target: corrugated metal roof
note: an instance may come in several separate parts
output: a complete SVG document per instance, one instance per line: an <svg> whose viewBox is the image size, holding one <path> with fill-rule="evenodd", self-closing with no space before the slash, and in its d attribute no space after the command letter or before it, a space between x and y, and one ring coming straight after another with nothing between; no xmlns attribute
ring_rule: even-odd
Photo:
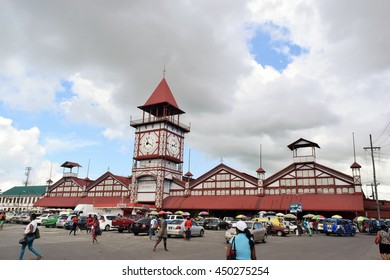
<svg viewBox="0 0 390 280"><path fill-rule="evenodd" d="M20 196L29 196L27 197L36 196L42 196L45 194L47 185L37 185L35 186L16 186L4 192L3 192L1 196L13 196L11 197Z"/></svg>

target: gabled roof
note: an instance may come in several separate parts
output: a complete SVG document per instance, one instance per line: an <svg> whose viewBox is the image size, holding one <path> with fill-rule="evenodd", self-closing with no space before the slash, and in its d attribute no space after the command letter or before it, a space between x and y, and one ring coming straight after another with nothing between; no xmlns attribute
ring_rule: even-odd
<svg viewBox="0 0 390 280"><path fill-rule="evenodd" d="M164 77L157 87L149 98L144 105L138 107L138 108L147 112L155 116L164 116L164 109L166 109L170 112L165 112L169 115L175 115L185 113L179 107Z"/></svg>
<svg viewBox="0 0 390 280"><path fill-rule="evenodd" d="M302 138L301 138L287 146L290 150L294 150L298 148L313 147L320 148L318 144L307 140Z"/></svg>
<svg viewBox="0 0 390 280"><path fill-rule="evenodd" d="M341 180L345 182L353 184L353 177L351 176L336 170L320 164L318 163L311 163L314 164L314 168L321 171L331 175L336 178ZM302 165L300 164L293 163L288 166L271 176L265 180L264 184L265 186L270 185L274 182L282 178L287 174L290 173L295 170L297 165Z"/></svg>
<svg viewBox="0 0 390 280"><path fill-rule="evenodd" d="M102 175L91 184L88 186L87 191L91 189L109 177L111 177L115 179L126 187L130 187L129 186L131 183L131 177L125 177L112 174L110 171L108 171Z"/></svg>
<svg viewBox="0 0 390 280"><path fill-rule="evenodd" d="M212 169L190 183L190 188L191 188L196 185L210 177L217 173L218 173L222 170L224 170L237 176L242 178L243 179L249 181L253 184L257 185L257 178L254 177L245 173L240 172L222 163Z"/></svg>
<svg viewBox="0 0 390 280"><path fill-rule="evenodd" d="M81 188L85 186L86 188L95 181L89 179L85 179L74 177L69 177L65 178L63 177L48 188L47 192L50 192L56 188L61 185L66 181L72 181L78 185Z"/></svg>

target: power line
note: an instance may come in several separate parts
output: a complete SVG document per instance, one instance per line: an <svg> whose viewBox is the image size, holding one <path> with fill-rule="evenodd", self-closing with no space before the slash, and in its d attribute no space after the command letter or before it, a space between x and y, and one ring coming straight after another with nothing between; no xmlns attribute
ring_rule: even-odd
<svg viewBox="0 0 390 280"><path fill-rule="evenodd" d="M385 132L390 125L390 121L389 121L385 128L383 130L380 135L374 142L375 143L378 141ZM390 136L390 135L386 137L385 140ZM384 142L383 140L382 143Z"/></svg>

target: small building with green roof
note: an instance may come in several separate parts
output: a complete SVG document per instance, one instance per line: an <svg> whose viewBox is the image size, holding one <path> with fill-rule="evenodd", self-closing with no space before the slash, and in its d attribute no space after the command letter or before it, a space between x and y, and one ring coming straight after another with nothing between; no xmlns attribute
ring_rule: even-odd
<svg viewBox="0 0 390 280"><path fill-rule="evenodd" d="M45 193L48 186L44 185L30 185L26 186L16 186L0 194L0 209L9 212L34 211L40 211L40 209L33 209L34 203L44 196Z"/></svg>

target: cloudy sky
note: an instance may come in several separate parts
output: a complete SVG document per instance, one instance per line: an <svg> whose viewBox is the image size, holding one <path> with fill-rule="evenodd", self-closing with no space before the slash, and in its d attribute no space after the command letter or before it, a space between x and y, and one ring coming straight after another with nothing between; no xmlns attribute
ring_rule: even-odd
<svg viewBox="0 0 390 280"><path fill-rule="evenodd" d="M134 142L134 128L129 126L130 117L137 120L143 113L136 107L143 105L163 77L165 67L167 81L181 109L187 113L180 120L191 125L191 131L186 137L184 172L189 168L188 155L191 154L190 171L197 177L222 162L238 170L256 176L255 170L260 166L260 145L262 166L269 176L292 163L292 153L286 146L300 138L318 143L317 162L351 175L350 166L354 161L353 138L354 133L357 162L361 165L365 191L373 176L371 154L363 148L369 146L371 133L374 147L382 147L375 155L375 164L382 197L390 200L390 51L390 22L388 1L274 1L114 1L30 1L0 1L0 187L3 191L26 180L24 167L31 166L30 184L44 184L50 177L56 182L62 175L60 165L66 161L73 161L83 165L78 175L95 179L108 170L118 175L130 176Z"/></svg>

